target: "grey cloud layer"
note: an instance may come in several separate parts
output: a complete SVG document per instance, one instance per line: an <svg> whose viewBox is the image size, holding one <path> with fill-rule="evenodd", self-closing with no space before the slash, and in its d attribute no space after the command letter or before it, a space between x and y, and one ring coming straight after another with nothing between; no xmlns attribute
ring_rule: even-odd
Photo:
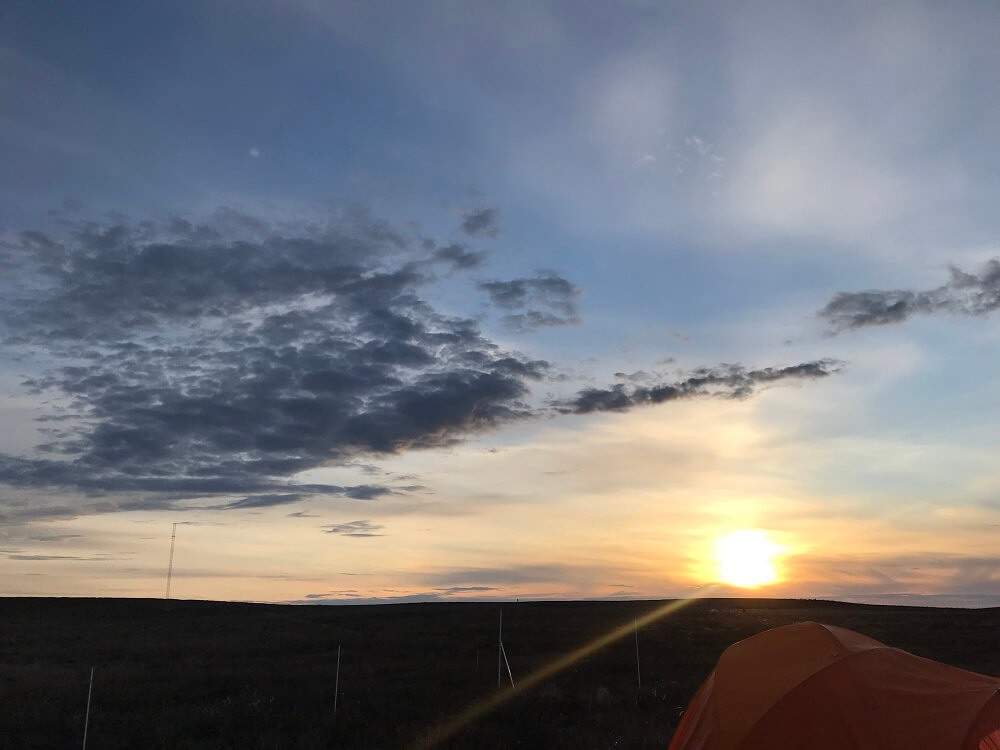
<svg viewBox="0 0 1000 750"><path fill-rule="evenodd" d="M5 351L41 370L24 385L56 403L40 425L46 439L33 458L0 454L0 483L28 490L66 489L94 497L116 494L125 496L81 505L91 512L187 507L182 500L207 496L230 496L212 508L250 509L291 504L316 493L362 500L422 489L385 483L350 486L290 483L297 472L322 466L351 464L356 458L452 445L468 436L552 411L530 402L531 386L550 377L550 363L505 350L486 337L475 320L440 313L428 300L426 291L440 276L481 265L485 256L458 243L442 247L427 239L415 240L396 228L360 212L323 225L295 222L276 225L224 210L207 221L81 223L59 236L30 231L0 244L0 330ZM748 370L736 365L696 371L678 383L589 389L553 405L558 412L584 413L705 395L746 396L762 384L790 378L821 377L837 370L836 363L826 360L778 369ZM477 284L521 328L577 322L579 288L552 271L539 271L535 276ZM72 514L72 508L7 507L8 516Z"/></svg>
<svg viewBox="0 0 1000 750"><path fill-rule="evenodd" d="M976 316L986 315L1000 308L1000 261L994 259L986 263L978 274L966 272L954 266L949 268L950 277L944 285L928 290L872 290L860 292L838 292L818 314L836 330L841 331L903 322L914 315L943 313Z"/></svg>

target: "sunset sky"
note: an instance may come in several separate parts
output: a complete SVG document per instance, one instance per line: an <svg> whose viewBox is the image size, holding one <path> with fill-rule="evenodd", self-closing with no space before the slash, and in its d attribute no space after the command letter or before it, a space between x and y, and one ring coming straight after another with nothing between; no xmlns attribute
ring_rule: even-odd
<svg viewBox="0 0 1000 750"><path fill-rule="evenodd" d="M538 2L275 0L74 3L12 0L0 12L0 595L163 597L172 523L177 523L173 597L300 602L743 595L719 570L719 539L752 530L769 544L777 580L750 594L961 606L1000 605L1000 44L1000 8L994 2L680 2L589 0Z"/></svg>

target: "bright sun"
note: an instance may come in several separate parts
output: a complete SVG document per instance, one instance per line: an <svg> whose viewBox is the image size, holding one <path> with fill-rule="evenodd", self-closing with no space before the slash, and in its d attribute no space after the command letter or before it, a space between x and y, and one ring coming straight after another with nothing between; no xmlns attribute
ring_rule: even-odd
<svg viewBox="0 0 1000 750"><path fill-rule="evenodd" d="M738 587L755 587L775 582L778 576L772 559L781 549L762 532L755 530L736 530L717 540L716 551L719 579L724 582Z"/></svg>

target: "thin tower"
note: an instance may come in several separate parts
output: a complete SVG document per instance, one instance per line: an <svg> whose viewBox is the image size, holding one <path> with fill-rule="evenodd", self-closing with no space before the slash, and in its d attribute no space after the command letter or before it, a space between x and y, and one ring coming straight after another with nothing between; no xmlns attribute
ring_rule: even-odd
<svg viewBox="0 0 1000 750"><path fill-rule="evenodd" d="M165 600L169 601L170 597L170 593L174 552L177 522L174 522L172 528L167 577Z"/></svg>

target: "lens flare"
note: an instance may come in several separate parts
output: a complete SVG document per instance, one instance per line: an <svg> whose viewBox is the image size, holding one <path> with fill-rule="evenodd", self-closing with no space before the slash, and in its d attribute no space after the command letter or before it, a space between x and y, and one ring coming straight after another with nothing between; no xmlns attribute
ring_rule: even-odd
<svg viewBox="0 0 1000 750"><path fill-rule="evenodd" d="M633 629L642 628L685 607L697 599L691 598L668 601L654 610L624 624L537 669L518 681L515 687L501 689L480 701L473 703L463 711L432 728L412 746L412 750L431 750L452 737L474 721L506 704L511 699L525 693L608 645L633 633ZM701 589L701 598L711 593L717 587L709 586Z"/></svg>

